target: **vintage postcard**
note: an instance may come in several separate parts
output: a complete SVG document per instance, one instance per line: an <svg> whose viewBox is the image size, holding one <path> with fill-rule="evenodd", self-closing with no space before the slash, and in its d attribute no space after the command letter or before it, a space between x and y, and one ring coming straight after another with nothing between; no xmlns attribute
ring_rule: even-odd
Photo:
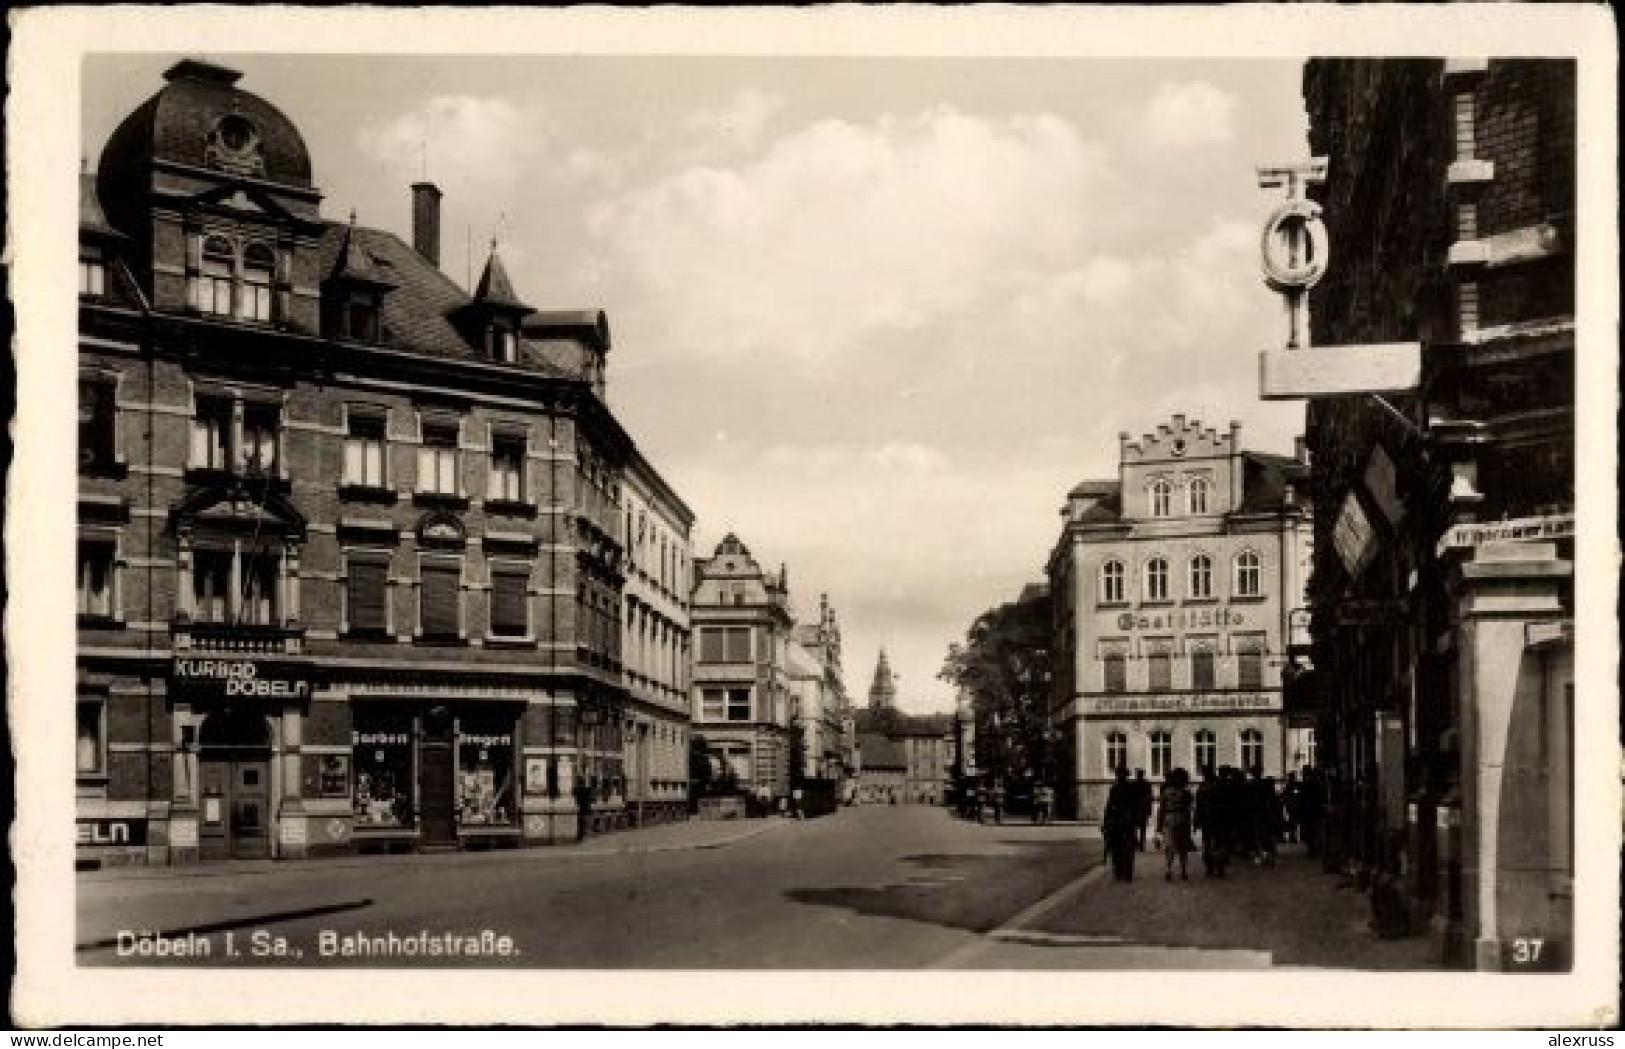
<svg viewBox="0 0 1625 1049"><path fill-rule="evenodd" d="M1603 1025L1617 1021L1620 794L1614 395L1617 389L1616 57L1604 8L1494 5L1454 8L579 10L76 8L16 14L7 126L19 388L8 524L8 710L17 759L18 979L19 1023L919 1023L1434 1026Z"/></svg>

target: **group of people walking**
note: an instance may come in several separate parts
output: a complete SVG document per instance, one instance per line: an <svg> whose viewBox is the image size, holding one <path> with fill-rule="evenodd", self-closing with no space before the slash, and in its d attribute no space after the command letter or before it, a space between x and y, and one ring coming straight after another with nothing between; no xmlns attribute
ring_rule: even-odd
<svg viewBox="0 0 1625 1049"><path fill-rule="evenodd" d="M1312 856L1318 851L1325 795L1316 770L1307 767L1301 780L1290 772L1280 787L1256 767L1248 774L1227 766L1203 769L1201 784L1192 790L1189 774L1182 768L1171 769L1165 777L1159 798L1140 769L1132 780L1126 767L1117 768L1102 819L1102 832L1117 880L1132 880L1136 852L1145 851L1147 830L1154 815L1156 840L1165 857L1165 879L1172 880L1177 865L1180 879L1188 879L1188 855L1195 850L1195 835L1201 834L1203 868L1208 877L1223 877L1233 856L1248 857L1257 866L1274 866L1278 843L1303 841Z"/></svg>

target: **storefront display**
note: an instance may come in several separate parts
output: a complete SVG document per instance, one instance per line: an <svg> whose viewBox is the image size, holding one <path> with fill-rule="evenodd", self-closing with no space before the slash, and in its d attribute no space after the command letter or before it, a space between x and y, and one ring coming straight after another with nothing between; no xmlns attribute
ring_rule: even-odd
<svg viewBox="0 0 1625 1049"><path fill-rule="evenodd" d="M355 823L357 830L412 827L413 739L409 719L364 717L358 714L353 735L355 776L354 803ZM324 764L324 782L327 770Z"/></svg>
<svg viewBox="0 0 1625 1049"><path fill-rule="evenodd" d="M514 775L515 767L512 729L497 732L489 725L471 721L459 728L457 762L458 766L456 807L458 824L462 826L503 826L514 823Z"/></svg>

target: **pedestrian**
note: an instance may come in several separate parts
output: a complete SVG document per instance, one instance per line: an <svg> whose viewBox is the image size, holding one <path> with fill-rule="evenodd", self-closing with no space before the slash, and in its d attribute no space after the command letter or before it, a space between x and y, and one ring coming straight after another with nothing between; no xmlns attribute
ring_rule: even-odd
<svg viewBox="0 0 1625 1049"><path fill-rule="evenodd" d="M802 786L798 785L792 790L791 801L791 808L794 818L800 820L805 818L804 805L804 794Z"/></svg>
<svg viewBox="0 0 1625 1049"><path fill-rule="evenodd" d="M1295 773L1288 772L1282 790L1282 840L1288 843L1297 843L1300 838L1300 816L1301 786Z"/></svg>
<svg viewBox="0 0 1625 1049"><path fill-rule="evenodd" d="M1226 788L1221 779L1221 771L1206 765L1202 770L1203 780L1196 794L1193 827L1201 833L1204 870L1207 877L1223 877L1227 866L1230 836L1226 811Z"/></svg>
<svg viewBox="0 0 1625 1049"><path fill-rule="evenodd" d="M995 781L992 791L992 809L995 823L1002 825L1005 802L1005 789L1002 781Z"/></svg>
<svg viewBox="0 0 1625 1049"><path fill-rule="evenodd" d="M1035 823L1042 825L1050 823L1053 817L1054 795L1054 789L1047 785L1040 785L1035 792Z"/></svg>
<svg viewBox="0 0 1625 1049"><path fill-rule="evenodd" d="M1178 858L1181 880L1188 880L1187 856L1193 847L1191 832L1194 806L1194 800L1188 788L1189 777L1183 768L1174 768L1166 776L1157 813L1156 827L1159 840L1165 854L1165 880L1172 880L1174 861Z"/></svg>
<svg viewBox="0 0 1625 1049"><path fill-rule="evenodd" d="M1141 851L1145 851L1148 826L1152 817L1154 805L1154 787L1146 780L1144 770L1136 768L1133 784L1135 803L1135 828L1137 848Z"/></svg>
<svg viewBox="0 0 1625 1049"><path fill-rule="evenodd" d="M1320 853L1325 796L1321 777L1317 769L1305 766L1299 792L1298 815L1302 838L1308 855L1315 856Z"/></svg>
<svg viewBox="0 0 1625 1049"><path fill-rule="evenodd" d="M1276 857L1276 844L1278 836L1278 816L1279 804L1275 791L1273 779L1263 777L1261 767L1255 765L1251 771L1251 781L1249 785L1249 817L1253 824L1254 865L1274 866Z"/></svg>
<svg viewBox="0 0 1625 1049"><path fill-rule="evenodd" d="M1111 861L1114 878L1120 881L1132 881L1136 849L1135 824L1137 817L1137 791L1129 779L1127 767L1119 766L1115 773L1116 780L1110 788L1102 818L1102 834L1106 850Z"/></svg>
<svg viewBox="0 0 1625 1049"><path fill-rule="evenodd" d="M591 815L594 791L589 781L584 778L576 783L573 792L578 810L577 842L583 841L587 836Z"/></svg>

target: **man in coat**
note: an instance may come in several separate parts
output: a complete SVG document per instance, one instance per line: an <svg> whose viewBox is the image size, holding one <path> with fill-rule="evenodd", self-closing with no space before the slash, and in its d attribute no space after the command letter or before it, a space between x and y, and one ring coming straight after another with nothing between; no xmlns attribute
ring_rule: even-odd
<svg viewBox="0 0 1625 1049"><path fill-rule="evenodd" d="M1132 783L1135 802L1135 832L1137 849L1145 851L1148 826L1152 818L1155 806L1155 795L1153 786L1145 777L1144 769L1135 769L1135 777Z"/></svg>
<svg viewBox="0 0 1625 1049"><path fill-rule="evenodd" d="M1105 846L1112 863L1114 878L1121 881L1132 881L1135 853L1137 849L1136 826L1143 828L1143 823L1139 818L1139 801L1137 789L1129 779L1127 767L1119 766L1115 772L1116 780L1109 791L1102 819L1102 830Z"/></svg>

